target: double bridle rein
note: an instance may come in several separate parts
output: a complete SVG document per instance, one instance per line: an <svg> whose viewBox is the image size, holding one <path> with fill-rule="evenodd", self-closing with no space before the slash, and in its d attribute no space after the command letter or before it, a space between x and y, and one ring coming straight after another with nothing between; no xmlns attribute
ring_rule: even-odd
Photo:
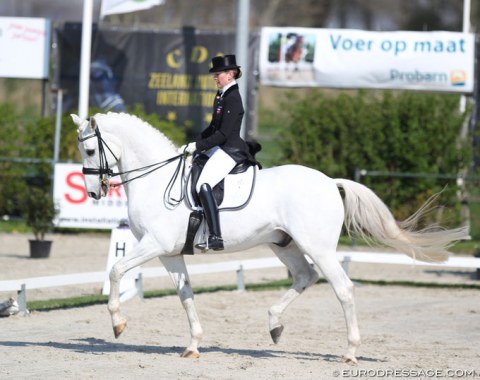
<svg viewBox="0 0 480 380"><path fill-rule="evenodd" d="M127 171L119 172L115 172L109 167L105 148L105 146L118 163L119 160L102 137L98 125L96 125L93 133L84 137L78 137L78 142L83 142L91 138L97 137L99 153L99 168L90 168L82 167L82 173L85 175L98 175L101 187L105 195L109 193L110 188L115 188L140 178L144 177L153 172L179 159L177 167L165 190L164 197L164 201L166 205L175 208L184 198L184 186L181 187L180 199L175 199L171 197L171 191L178 178L184 178L185 172L185 154L183 153L163 161ZM110 178L126 174L134 173L137 172L145 172L118 183L110 184Z"/></svg>

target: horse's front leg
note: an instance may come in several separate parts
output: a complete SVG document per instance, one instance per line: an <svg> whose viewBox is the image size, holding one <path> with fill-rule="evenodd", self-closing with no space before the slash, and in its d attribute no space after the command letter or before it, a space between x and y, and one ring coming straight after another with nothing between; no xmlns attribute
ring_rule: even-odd
<svg viewBox="0 0 480 380"><path fill-rule="evenodd" d="M132 250L129 254L114 264L109 274L110 282L110 292L109 296L108 307L111 317L115 338L118 338L124 330L126 326L126 319L120 313L120 282L125 273L131 269L145 263L160 254L157 246L146 236L132 249Z"/></svg>
<svg viewBox="0 0 480 380"><path fill-rule="evenodd" d="M186 312L190 328L191 340L189 346L185 349L181 355L181 357L194 358L198 358L200 355L198 350L198 346L203 336L203 330L194 303L194 297L188 274L184 259L182 255L175 256L160 256L160 259L165 268L168 272L173 282L182 304Z"/></svg>
<svg viewBox="0 0 480 380"><path fill-rule="evenodd" d="M115 338L118 338L124 330L126 326L126 319L120 315L120 298L119 300L120 292L119 288L120 286L120 281L123 276L125 272L121 273L119 266L119 262L117 262L112 268L109 275L110 283L110 291L108 305L108 309L111 316L112 324Z"/></svg>

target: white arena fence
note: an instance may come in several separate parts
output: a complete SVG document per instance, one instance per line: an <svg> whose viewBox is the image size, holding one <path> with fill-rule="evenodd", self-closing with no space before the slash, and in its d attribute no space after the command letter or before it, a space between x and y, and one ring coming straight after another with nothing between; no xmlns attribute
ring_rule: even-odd
<svg viewBox="0 0 480 380"><path fill-rule="evenodd" d="M108 279L108 273L102 271L29 278L14 280L8 280L0 281L0 292L7 292L16 291L18 295L18 302L20 311L27 313L26 289L35 289L97 283L102 283ZM338 257L347 273L350 262L377 264L412 265L446 268L464 268L480 270L480 258L470 257L451 257L444 263L426 263L416 261L402 254L394 253L347 251L338 251ZM237 277L237 288L241 291L245 290L243 272L247 270L255 270L267 268L285 267L276 257L255 259L226 261L214 263L192 265L188 265L189 275L222 273L226 272L235 272ZM163 267L151 267L149 268L140 268L135 283L135 287L122 297L123 301L136 295L143 299L142 278L164 277L169 275Z"/></svg>

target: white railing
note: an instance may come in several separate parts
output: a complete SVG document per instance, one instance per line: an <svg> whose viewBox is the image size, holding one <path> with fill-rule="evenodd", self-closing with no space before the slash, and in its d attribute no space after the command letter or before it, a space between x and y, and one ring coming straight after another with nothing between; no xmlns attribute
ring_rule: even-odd
<svg viewBox="0 0 480 380"><path fill-rule="evenodd" d="M91 272L11 280L0 281L0 292L17 291L20 310L26 312L26 289L35 289L94 283L101 283L108 280L108 274L104 271L101 272ZM461 268L480 269L480 258L468 257L450 257L446 263L427 263L416 261L402 254L392 253L354 251L338 251L338 258L347 273L348 271L348 264L352 262L379 264L430 266L452 268ZM219 273L224 272L237 272L237 286L239 290L245 290L243 271L267 268L285 267L276 257L258 259L226 261L214 263L189 265L188 270L190 275ZM151 267L147 268L140 268L139 275L136 281L136 294L143 297L142 278L164 277L169 275L163 267Z"/></svg>

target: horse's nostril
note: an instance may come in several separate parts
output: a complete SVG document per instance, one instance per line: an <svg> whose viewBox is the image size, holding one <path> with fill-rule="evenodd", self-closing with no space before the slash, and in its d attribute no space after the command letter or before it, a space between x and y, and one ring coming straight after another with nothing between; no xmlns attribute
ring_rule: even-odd
<svg viewBox="0 0 480 380"><path fill-rule="evenodd" d="M95 199L98 199L96 193L94 192L90 192L89 191L88 196Z"/></svg>

